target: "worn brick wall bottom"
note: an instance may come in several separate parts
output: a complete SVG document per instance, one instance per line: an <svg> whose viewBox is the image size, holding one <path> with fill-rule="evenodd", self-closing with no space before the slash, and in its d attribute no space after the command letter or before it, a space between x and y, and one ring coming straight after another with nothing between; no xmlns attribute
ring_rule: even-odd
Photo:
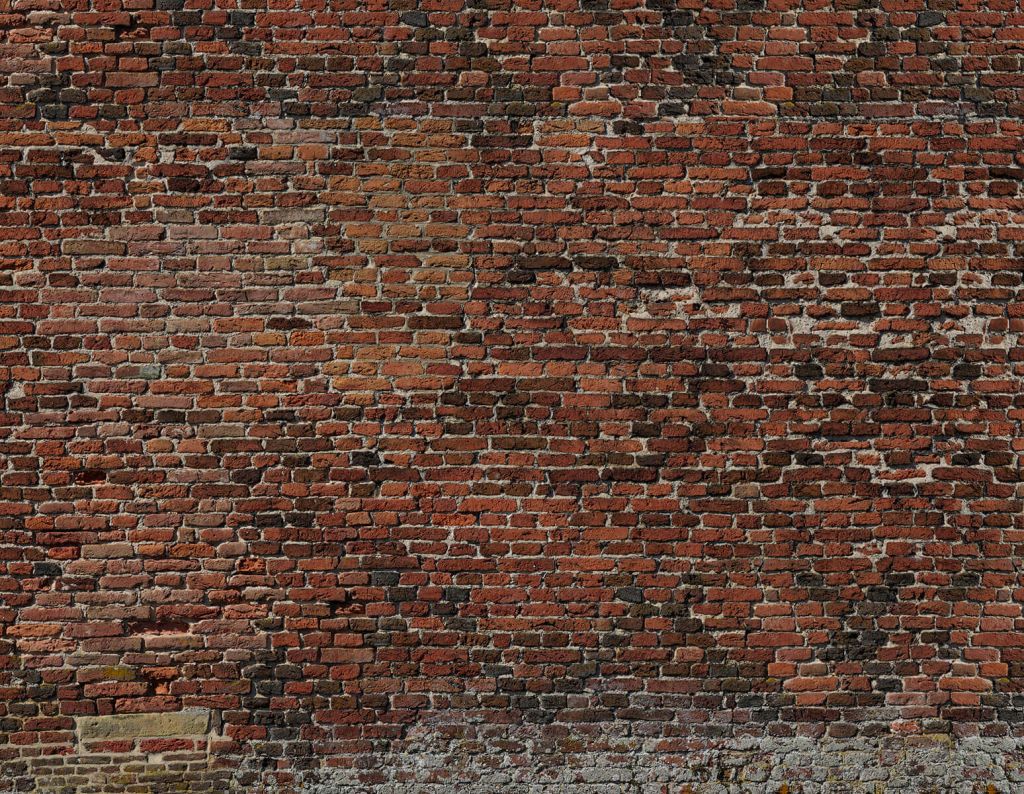
<svg viewBox="0 0 1024 794"><path fill-rule="evenodd" d="M976 737L957 741L943 735L819 741L811 738L729 740L717 744L683 743L667 748L658 740L606 732L549 731L486 724L470 726L421 726L407 740L387 750L339 760L347 765L303 772L291 784L240 784L236 772L201 753L159 754L117 753L41 758L23 765L19 778L5 777L5 791L39 794L114 794L118 792L295 792L299 794L445 794L456 791L489 794L716 794L751 792L799 794L855 794L959 792L975 794L1008 794L1024 787L1024 744L1019 740ZM452 740L452 732L465 735Z"/></svg>
<svg viewBox="0 0 1024 794"><path fill-rule="evenodd" d="M621 724L585 726L501 724L490 717L448 714L443 721L421 723L411 728L403 740L369 744L363 753L320 758L317 767L280 778L252 771L266 765L259 758L231 761L209 754L206 742L191 743L181 738L146 739L147 729L125 747L111 742L101 749L68 755L44 756L3 766L4 791L38 794L93 794L187 792L234 792L250 794L446 794L457 791L478 794L714 794L749 792L816 794L904 792L911 794L942 792L1008 794L1024 787L1024 740L974 736L954 738L946 734L822 740L814 737L737 738L715 741L636 735ZM160 715L150 715L150 729ZM181 733L173 724L164 730Z"/></svg>

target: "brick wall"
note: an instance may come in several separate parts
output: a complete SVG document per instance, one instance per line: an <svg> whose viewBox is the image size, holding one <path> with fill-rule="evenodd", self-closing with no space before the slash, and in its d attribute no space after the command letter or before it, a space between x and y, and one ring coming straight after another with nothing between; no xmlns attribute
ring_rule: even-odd
<svg viewBox="0 0 1024 794"><path fill-rule="evenodd" d="M52 794L203 792L742 792L1018 791L1024 780L1024 439L1024 8L1006 0L0 0L0 791Z"/></svg>

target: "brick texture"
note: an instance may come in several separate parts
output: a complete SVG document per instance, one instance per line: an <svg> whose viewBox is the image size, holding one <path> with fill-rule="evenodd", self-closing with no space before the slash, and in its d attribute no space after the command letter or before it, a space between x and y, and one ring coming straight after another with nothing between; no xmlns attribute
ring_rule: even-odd
<svg viewBox="0 0 1024 794"><path fill-rule="evenodd" d="M52 794L111 792L737 792L1020 791L1024 783L1024 389L1024 8L1006 0L0 0L0 791Z"/></svg>

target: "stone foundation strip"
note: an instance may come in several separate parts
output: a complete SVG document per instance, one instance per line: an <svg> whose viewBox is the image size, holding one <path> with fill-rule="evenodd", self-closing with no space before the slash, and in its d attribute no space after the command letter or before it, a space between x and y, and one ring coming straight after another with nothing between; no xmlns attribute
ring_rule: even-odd
<svg viewBox="0 0 1024 794"><path fill-rule="evenodd" d="M39 794L111 794L133 790L145 794L197 794L211 790L239 794L559 794L945 794L1011 794L1024 790L1024 738L954 738L944 735L819 741L811 738L750 738L716 742L621 735L614 729L554 734L531 726L482 726L418 725L406 739L367 753L321 757L319 768L298 771L284 784L267 777L255 783L242 772L262 762L259 746L251 747L239 766L227 765L204 752L132 753L79 752L70 756L50 755L2 765L0 791ZM196 710L176 713L78 718L78 731L92 740L200 735L212 725L210 712Z"/></svg>
<svg viewBox="0 0 1024 794"><path fill-rule="evenodd" d="M606 750L567 752L566 747L577 740L547 743L511 730L502 739L492 736L457 741L446 747L443 737L422 734L398 750L368 758L351 759L361 768L335 769L310 776L299 790L304 794L446 794L457 791L461 794L743 794L750 793L779 794L1007 794L1024 790L1024 740L971 738L957 741L947 736L845 740L821 742L814 739L770 739L734 740L717 746L662 753L653 746L662 740L607 739Z"/></svg>

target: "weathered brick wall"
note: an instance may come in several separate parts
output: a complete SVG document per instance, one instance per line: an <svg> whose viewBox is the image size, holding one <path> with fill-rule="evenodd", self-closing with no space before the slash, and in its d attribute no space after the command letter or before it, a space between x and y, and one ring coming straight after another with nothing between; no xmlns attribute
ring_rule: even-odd
<svg viewBox="0 0 1024 794"><path fill-rule="evenodd" d="M107 792L739 792L1019 791L1024 782L1024 484L1024 294L1024 9L1009 0L0 0L0 790L44 794Z"/></svg>

